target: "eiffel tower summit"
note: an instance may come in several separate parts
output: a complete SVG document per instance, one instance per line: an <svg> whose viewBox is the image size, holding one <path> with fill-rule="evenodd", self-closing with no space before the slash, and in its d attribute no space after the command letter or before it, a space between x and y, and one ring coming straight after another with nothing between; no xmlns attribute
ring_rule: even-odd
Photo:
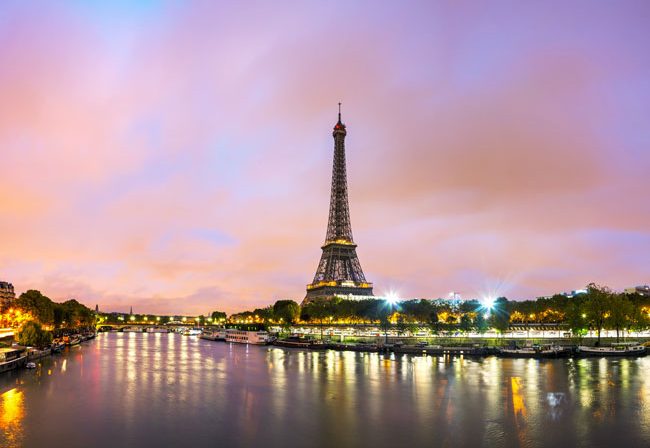
<svg viewBox="0 0 650 448"><path fill-rule="evenodd" d="M334 153L328 226L324 245L322 247L322 255L313 280L311 284L307 285L307 292L304 303L321 298L330 298L336 295L352 295L373 296L372 283L367 282L361 267L356 251L357 246L353 240L350 217L348 196L345 151L346 126L341 122L341 103L339 103L338 121L333 129L334 147Z"/></svg>

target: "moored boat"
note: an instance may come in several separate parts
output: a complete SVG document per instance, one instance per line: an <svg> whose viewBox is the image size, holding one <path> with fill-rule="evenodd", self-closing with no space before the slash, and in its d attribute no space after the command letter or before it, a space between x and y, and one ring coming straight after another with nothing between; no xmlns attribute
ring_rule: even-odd
<svg viewBox="0 0 650 448"><path fill-rule="evenodd" d="M15 369L22 366L26 363L27 359L27 355L26 355L23 347L18 348L14 347L9 348L0 348L0 373Z"/></svg>
<svg viewBox="0 0 650 448"><path fill-rule="evenodd" d="M496 355L502 357L521 358L535 358L539 359L550 358L555 358L569 356L571 352L570 348L554 345L536 345L518 348L516 347L510 348L499 348Z"/></svg>
<svg viewBox="0 0 650 448"><path fill-rule="evenodd" d="M203 330L199 336L200 339L208 340L213 341L226 341L226 333L224 329L218 329L216 330Z"/></svg>
<svg viewBox="0 0 650 448"><path fill-rule="evenodd" d="M52 342L51 349L51 353L60 353L65 348L65 344L62 340L56 339Z"/></svg>
<svg viewBox="0 0 650 448"><path fill-rule="evenodd" d="M297 336L288 336L290 337L280 339L276 339L273 343L274 346L289 348L311 348L314 341L304 338Z"/></svg>
<svg viewBox="0 0 650 448"><path fill-rule="evenodd" d="M268 332L264 331L250 331L234 329L225 329L226 336L225 338L226 342L260 345L266 345L272 342L272 339Z"/></svg>
<svg viewBox="0 0 650 448"><path fill-rule="evenodd" d="M41 350L35 348L31 348L27 350L28 361L32 361L46 356L49 356L52 352L51 347L50 349L49 347Z"/></svg>
<svg viewBox="0 0 650 448"><path fill-rule="evenodd" d="M81 340L81 339L80 335L74 335L70 336L64 336L63 339L64 343L68 346L72 346L80 344Z"/></svg>
<svg viewBox="0 0 650 448"><path fill-rule="evenodd" d="M578 346L576 353L578 356L591 357L622 357L631 356L629 357L644 356L647 354L647 347L636 342L629 342L625 343L615 343L609 346L591 347L593 346Z"/></svg>
<svg viewBox="0 0 650 448"><path fill-rule="evenodd" d="M490 355L494 353L494 350L484 346L448 346L421 344L411 345L399 345L397 344L391 347L385 347L397 354L412 354L416 355L445 356L469 356L482 357Z"/></svg>
<svg viewBox="0 0 650 448"><path fill-rule="evenodd" d="M327 349L347 351L364 352L380 352L381 350L379 345L371 343L334 343L329 342L322 344L322 348L327 348Z"/></svg>

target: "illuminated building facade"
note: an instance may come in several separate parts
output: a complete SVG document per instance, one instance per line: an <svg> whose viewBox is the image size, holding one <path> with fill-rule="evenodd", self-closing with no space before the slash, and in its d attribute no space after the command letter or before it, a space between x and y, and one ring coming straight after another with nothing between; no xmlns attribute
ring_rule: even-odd
<svg viewBox="0 0 650 448"><path fill-rule="evenodd" d="M15 299L15 293L13 285L11 283L0 281L0 304L6 304L10 302Z"/></svg>
<svg viewBox="0 0 650 448"><path fill-rule="evenodd" d="M317 298L328 298L338 295L373 296L372 284L366 280L356 253L356 245L353 240L351 226L348 199L345 148L346 126L341 122L340 102L338 120L333 130L334 146L334 153L328 226L324 245L321 247L322 255L313 280L311 284L307 285L307 291L304 303Z"/></svg>
<svg viewBox="0 0 650 448"><path fill-rule="evenodd" d="M641 285L643 286L638 286L627 288L623 291L627 294L636 294L647 297L650 297L650 286L646 285Z"/></svg>

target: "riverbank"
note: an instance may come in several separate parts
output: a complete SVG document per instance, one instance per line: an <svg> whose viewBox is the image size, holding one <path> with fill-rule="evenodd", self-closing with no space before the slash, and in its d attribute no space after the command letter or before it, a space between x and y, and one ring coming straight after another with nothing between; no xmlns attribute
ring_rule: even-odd
<svg viewBox="0 0 650 448"><path fill-rule="evenodd" d="M71 334L63 336L54 340L49 346L41 348L32 347L13 344L10 346L0 347L0 373L6 372L25 367L29 367L33 368L34 361L56 354L61 353L65 347L75 346L81 343L92 339L96 337L96 333L90 332Z"/></svg>

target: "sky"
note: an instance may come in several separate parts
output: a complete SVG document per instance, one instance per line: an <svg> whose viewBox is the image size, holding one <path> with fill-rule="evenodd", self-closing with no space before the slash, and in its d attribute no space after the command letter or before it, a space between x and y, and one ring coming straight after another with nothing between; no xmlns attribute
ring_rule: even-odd
<svg viewBox="0 0 650 448"><path fill-rule="evenodd" d="M144 313L229 313L265 306L285 297L301 301L317 267L326 230L337 102L343 103L352 227L361 265L377 296L393 291L402 297L437 298L454 291L467 298L489 295L523 299L581 288L591 281L618 289L650 282L650 26L649 1L376 2L348 1L200 2L48 2L2 1L0 7L0 280L12 281L18 293L35 288L57 301L72 298L102 310Z"/></svg>

